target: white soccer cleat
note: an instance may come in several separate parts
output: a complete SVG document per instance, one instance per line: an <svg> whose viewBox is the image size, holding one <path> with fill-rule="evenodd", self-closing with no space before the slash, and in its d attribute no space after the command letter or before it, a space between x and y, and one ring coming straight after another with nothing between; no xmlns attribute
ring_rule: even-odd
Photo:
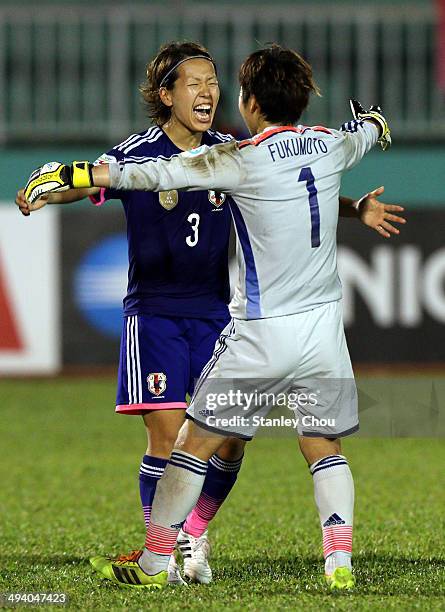
<svg viewBox="0 0 445 612"><path fill-rule="evenodd" d="M183 579L181 575L179 566L178 565L174 554L172 554L168 565L168 584L174 586L183 586L187 584Z"/></svg>
<svg viewBox="0 0 445 612"><path fill-rule="evenodd" d="M207 530L198 538L192 536L186 533L181 528L177 541L177 548L182 554L184 565L184 577L191 582L203 584L209 584L212 580L212 571L208 562L211 548L209 543Z"/></svg>

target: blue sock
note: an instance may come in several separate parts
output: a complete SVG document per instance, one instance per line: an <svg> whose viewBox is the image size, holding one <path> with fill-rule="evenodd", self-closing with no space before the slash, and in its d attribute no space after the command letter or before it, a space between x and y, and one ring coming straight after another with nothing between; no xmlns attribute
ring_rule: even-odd
<svg viewBox="0 0 445 612"><path fill-rule="evenodd" d="M140 495L146 528L148 528L152 506L157 484L162 475L169 460L148 455L144 455L140 466L139 475L139 481Z"/></svg>

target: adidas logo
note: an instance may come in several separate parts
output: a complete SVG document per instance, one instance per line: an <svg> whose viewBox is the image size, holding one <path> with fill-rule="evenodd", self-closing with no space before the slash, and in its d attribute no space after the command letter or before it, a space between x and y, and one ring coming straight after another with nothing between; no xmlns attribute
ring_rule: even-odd
<svg viewBox="0 0 445 612"><path fill-rule="evenodd" d="M182 522L170 525L170 528L179 530L180 528L181 530L183 523L186 521L182 521Z"/></svg>
<svg viewBox="0 0 445 612"><path fill-rule="evenodd" d="M340 525L345 524L345 522L338 514L334 513L323 523L323 527L328 527L334 525Z"/></svg>
<svg viewBox="0 0 445 612"><path fill-rule="evenodd" d="M214 416L214 412L213 409L206 409L208 408L198 411L198 414L203 417Z"/></svg>

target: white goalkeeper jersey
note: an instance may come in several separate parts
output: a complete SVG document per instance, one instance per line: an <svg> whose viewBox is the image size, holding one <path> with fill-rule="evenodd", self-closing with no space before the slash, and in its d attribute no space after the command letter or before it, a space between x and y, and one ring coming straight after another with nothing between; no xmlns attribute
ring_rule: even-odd
<svg viewBox="0 0 445 612"><path fill-rule="evenodd" d="M339 131L322 127L286 126L268 128L254 138L238 143L234 141L211 147L206 146L166 159L133 158L109 165L111 186L117 189L159 191L178 189L224 192L232 196L231 208L237 236L238 277L230 309L233 318L254 319L287 315L306 311L341 298L341 286L337 271L336 254L336 234L338 217L341 174L360 161L378 139L378 128L370 122L351 121Z"/></svg>

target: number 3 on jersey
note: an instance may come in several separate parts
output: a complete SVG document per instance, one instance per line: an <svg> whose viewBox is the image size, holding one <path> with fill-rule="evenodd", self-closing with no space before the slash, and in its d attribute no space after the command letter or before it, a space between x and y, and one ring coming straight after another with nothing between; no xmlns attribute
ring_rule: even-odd
<svg viewBox="0 0 445 612"><path fill-rule="evenodd" d="M200 220L200 215L197 213L192 213L187 217L187 221L191 224L191 228L193 231L193 235L187 236L186 239L186 244L191 247L195 247L198 242L199 236L199 229L198 231Z"/></svg>
<svg viewBox="0 0 445 612"><path fill-rule="evenodd" d="M309 202L311 221L311 244L312 248L320 247L320 217L318 200L317 195L317 190L315 186L315 180L310 167L306 167L301 170L298 181L301 182L306 182L306 186L309 196Z"/></svg>

